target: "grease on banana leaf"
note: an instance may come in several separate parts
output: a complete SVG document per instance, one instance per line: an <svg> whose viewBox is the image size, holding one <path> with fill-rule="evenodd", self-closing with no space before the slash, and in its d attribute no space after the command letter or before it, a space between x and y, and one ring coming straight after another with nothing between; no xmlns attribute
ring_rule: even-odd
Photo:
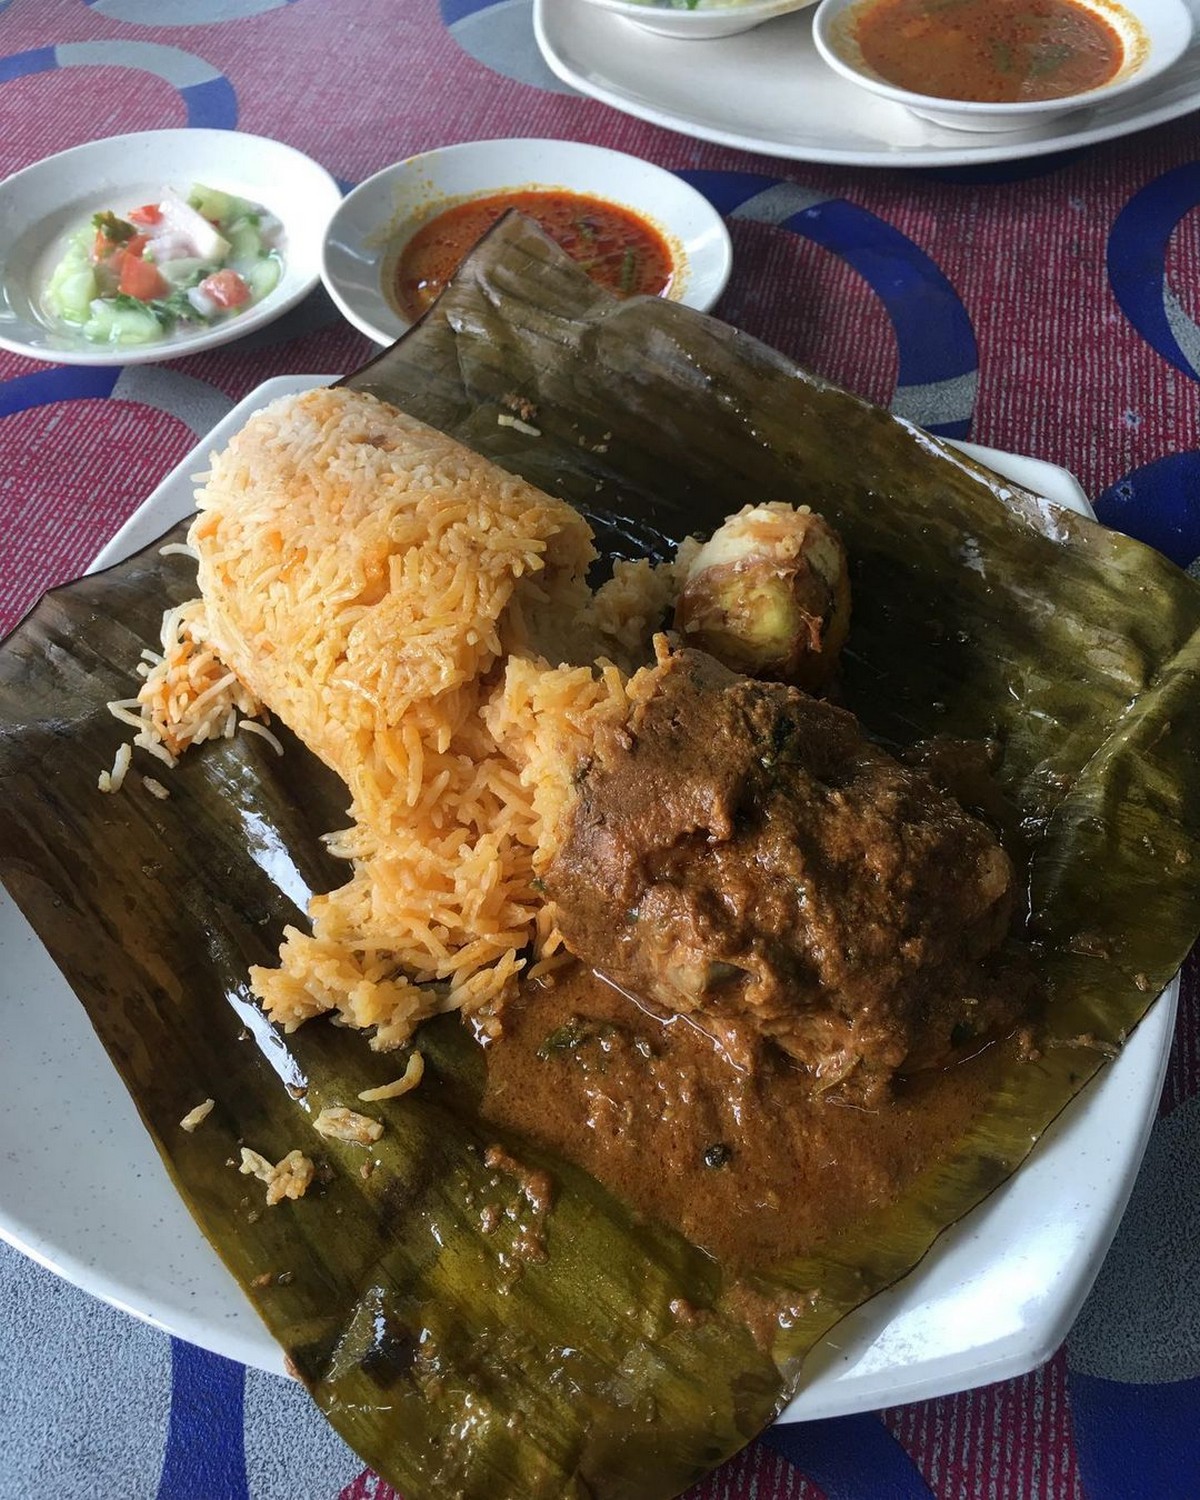
<svg viewBox="0 0 1200 1500"><path fill-rule="evenodd" d="M282 1037L250 1002L247 967L272 961L282 925L343 877L318 840L343 818L345 791L293 740L281 761L257 740L224 741L187 757L172 775L170 799L98 796L95 779L121 737L104 704L125 694L139 650L156 640L161 610L192 592L187 564L152 552L49 596L0 651L0 873L79 994L190 1207L342 1435L414 1500L421 1496L671 1496L748 1440L789 1395L805 1351L839 1317L912 1266L939 1232L1006 1177L1103 1058L1102 1051L1046 1047L1039 1061L1002 1068L970 1134L896 1200L807 1256L744 1284L677 1234L643 1221L591 1178L517 1140L503 1144L556 1179L545 1262L513 1265L524 1206L499 1238L482 1233L478 1204L495 1188L483 1154L498 1132L478 1118L483 1059L453 1018L421 1031L429 1074L419 1090L380 1109L388 1124L363 1177L364 1148L315 1136L309 1118L397 1075L354 1034L319 1022ZM1031 926L1049 993L1049 1037L1119 1044L1181 961L1200 926L1200 589L1153 551L1048 506L718 323L657 299L613 304L523 220L509 219L487 238L424 322L347 383L391 401L581 507L609 556L657 554L752 499L814 504L841 530L855 569L855 616L845 670L845 697L871 731L901 744L939 734L997 742L1003 787L1019 808L1031 853ZM245 1144L275 1162L297 1147L316 1161L317 1181L304 1200L265 1209L260 1187L227 1165ZM768 1352L754 1339L745 1310L750 1296L794 1305ZM177 1121L204 1096L217 1103L201 1130L181 1133ZM496 421L519 402L539 436ZM681 1301L710 1315L681 1321Z"/></svg>

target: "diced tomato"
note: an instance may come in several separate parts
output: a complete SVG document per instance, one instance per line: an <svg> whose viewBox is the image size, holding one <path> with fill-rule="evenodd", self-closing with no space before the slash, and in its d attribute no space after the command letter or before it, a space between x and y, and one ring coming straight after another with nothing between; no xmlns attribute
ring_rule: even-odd
<svg viewBox="0 0 1200 1500"><path fill-rule="evenodd" d="M169 285L156 266L137 255L125 253L120 259L118 291L142 301L149 301L168 294Z"/></svg>
<svg viewBox="0 0 1200 1500"><path fill-rule="evenodd" d="M124 241L114 242L102 231L98 231L92 248L92 261L97 262L108 260L115 256L128 254L139 258L150 241L147 235L135 235Z"/></svg>
<svg viewBox="0 0 1200 1500"><path fill-rule="evenodd" d="M160 207L156 204L147 204L132 210L128 213L128 219L133 223L146 226L151 226L159 224L163 217Z"/></svg>
<svg viewBox="0 0 1200 1500"><path fill-rule="evenodd" d="M227 268L214 273L199 283L199 290L210 298L219 307L227 309L241 306L249 300L251 295L248 285L239 274Z"/></svg>

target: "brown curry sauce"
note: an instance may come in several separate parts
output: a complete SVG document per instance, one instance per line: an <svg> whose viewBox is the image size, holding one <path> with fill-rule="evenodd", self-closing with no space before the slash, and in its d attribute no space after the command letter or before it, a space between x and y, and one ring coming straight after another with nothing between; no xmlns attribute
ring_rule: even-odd
<svg viewBox="0 0 1200 1500"><path fill-rule="evenodd" d="M643 1215L673 1227L735 1272L760 1270L812 1251L827 1238L888 1203L960 1140L974 1115L983 1107L1000 1072L1022 1053L1025 1038L1013 1033L949 1068L897 1081L890 1098L869 1109L812 1093L809 1081L780 1054L754 1070L737 1069L711 1039L682 1018L664 1024L579 964L541 982L529 984L505 1012L503 1038L486 1048L487 1078L482 1105L483 1118L581 1166Z"/></svg>
<svg viewBox="0 0 1200 1500"><path fill-rule="evenodd" d="M850 714L787 687L741 679L705 655L684 649L659 662L646 695L624 725L599 739L575 778L576 793L567 833L545 879L565 940L578 959L524 988L504 1010L502 1033L488 1049L483 1118L583 1168L636 1210L677 1230L735 1273L760 1271L813 1251L825 1239L884 1206L960 1141L994 1090L998 1071L1031 1052L1028 1024L1040 997L1014 900L1024 862L984 747L943 740L912 747L905 765L865 739ZM844 1053L855 1065L826 1067Z"/></svg>

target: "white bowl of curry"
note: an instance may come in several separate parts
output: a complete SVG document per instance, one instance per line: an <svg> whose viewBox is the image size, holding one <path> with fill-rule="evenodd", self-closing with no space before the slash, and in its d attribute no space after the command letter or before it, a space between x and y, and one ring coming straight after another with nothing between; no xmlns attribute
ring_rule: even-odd
<svg viewBox="0 0 1200 1500"><path fill-rule="evenodd" d="M380 344L394 343L430 307L474 243L508 210L517 210L536 220L603 287L616 296L659 295L706 312L723 292L732 264L732 244L722 216L699 191L671 171L631 155L589 144L555 139L509 138L444 146L392 164L361 183L345 199L328 226L321 275L332 299L349 322Z"/></svg>
<svg viewBox="0 0 1200 1500"><path fill-rule="evenodd" d="M813 18L814 43L823 60L843 78L940 126L982 133L1034 129L1069 112L1098 105L1128 91L1145 86L1178 61L1192 41L1193 20L1184 0L1011 0L1000 6L990 0L822 0Z"/></svg>

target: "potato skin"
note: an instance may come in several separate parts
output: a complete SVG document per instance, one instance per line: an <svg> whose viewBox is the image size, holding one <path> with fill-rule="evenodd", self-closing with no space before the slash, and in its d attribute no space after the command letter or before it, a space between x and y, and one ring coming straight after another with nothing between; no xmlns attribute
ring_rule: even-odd
<svg viewBox="0 0 1200 1500"><path fill-rule="evenodd" d="M723 524L692 558L676 606L674 623L687 646L708 652L736 672L820 692L832 682L849 626L851 603L846 555L838 534L821 516L808 509L775 502L745 508Z"/></svg>

